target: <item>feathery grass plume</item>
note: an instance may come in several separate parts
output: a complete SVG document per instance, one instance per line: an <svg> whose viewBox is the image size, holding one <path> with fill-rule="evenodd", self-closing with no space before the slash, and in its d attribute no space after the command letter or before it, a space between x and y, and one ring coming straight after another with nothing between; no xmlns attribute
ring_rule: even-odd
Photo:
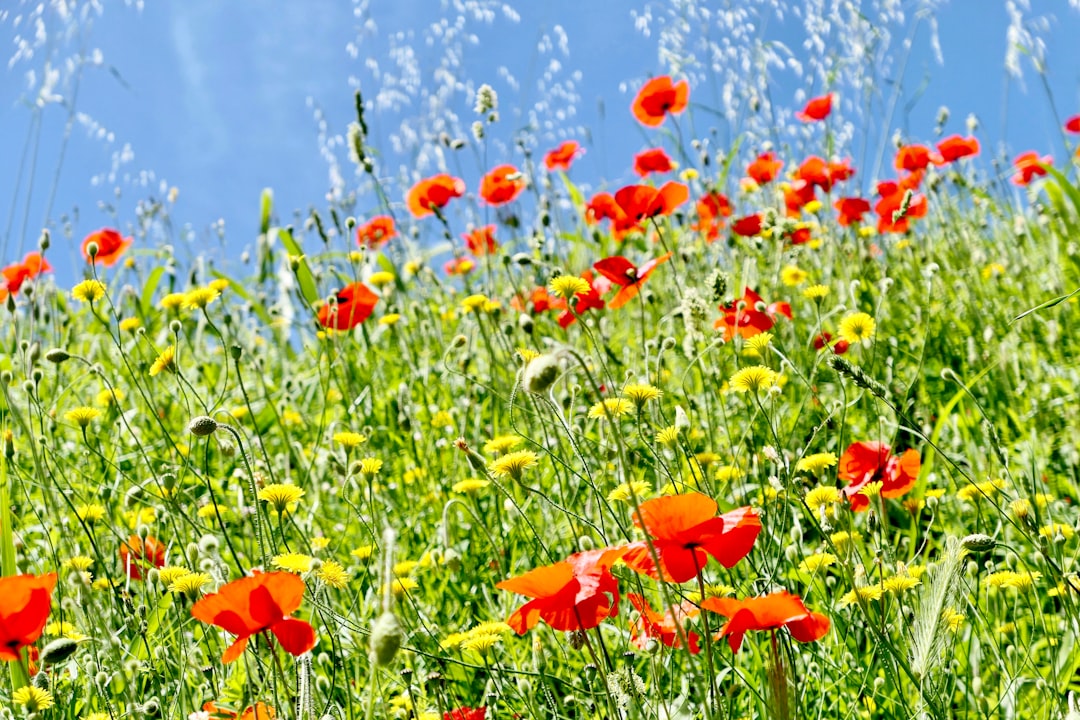
<svg viewBox="0 0 1080 720"><path fill-rule="evenodd" d="M949 638L944 613L947 608L952 606L956 598L958 586L962 575L962 563L965 553L959 540L951 536L946 539L944 553L938 563L927 571L924 577L923 587L911 632L910 648L911 670L920 681L925 689L928 678L941 662L945 646Z"/></svg>

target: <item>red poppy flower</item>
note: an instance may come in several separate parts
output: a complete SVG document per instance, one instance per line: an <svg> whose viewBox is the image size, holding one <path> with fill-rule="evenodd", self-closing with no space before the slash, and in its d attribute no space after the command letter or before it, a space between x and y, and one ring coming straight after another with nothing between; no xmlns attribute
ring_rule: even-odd
<svg viewBox="0 0 1080 720"><path fill-rule="evenodd" d="M379 248L398 235L393 218L387 215L374 216L368 223L357 227L357 241L360 246L375 249Z"/></svg>
<svg viewBox="0 0 1080 720"><path fill-rule="evenodd" d="M909 449L899 456L891 455L889 446L880 442L855 442L846 449L838 464L838 477L851 483L842 490L849 499L853 510L857 512L866 510L869 506L869 498L860 492L868 482L882 481L881 497L892 498L902 496L914 486L920 472L921 460L918 451Z"/></svg>
<svg viewBox="0 0 1080 720"><path fill-rule="evenodd" d="M784 197L786 213L789 217L798 217L801 213L802 208L807 204L816 199L815 189L815 185L800 179L789 184L784 191Z"/></svg>
<svg viewBox="0 0 1080 720"><path fill-rule="evenodd" d="M901 146L898 151L895 158L895 167L900 170L914 172L925 169L932 163L937 165L943 162L943 157L932 151L926 146L919 144Z"/></svg>
<svg viewBox="0 0 1080 720"><path fill-rule="evenodd" d="M822 188L826 193L832 188L832 180L829 171L829 166L823 158L816 156L809 156L796 170L794 176L795 180L802 180L811 185L816 185Z"/></svg>
<svg viewBox="0 0 1080 720"><path fill-rule="evenodd" d="M443 720L484 720L486 713L486 706L482 706L476 709L466 706L461 707L444 713Z"/></svg>
<svg viewBox="0 0 1080 720"><path fill-rule="evenodd" d="M603 276L621 288L614 298L609 301L609 308L617 309L625 304L639 293L641 286L656 267L668 261L673 253L669 252L661 256L650 260L638 268L626 258L622 256L609 257L596 262L593 267Z"/></svg>
<svg viewBox="0 0 1080 720"><path fill-rule="evenodd" d="M462 180L444 173L424 179L415 184L409 191L406 198L408 208L414 217L419 218L433 214L435 208L444 208L452 198L461 197L465 192L466 187Z"/></svg>
<svg viewBox="0 0 1080 720"><path fill-rule="evenodd" d="M856 197L839 198L834 204L834 207L838 213L837 221L841 226L846 227L855 224L860 223L864 215L871 210L871 206L868 200Z"/></svg>
<svg viewBox="0 0 1080 720"><path fill-rule="evenodd" d="M798 642L813 642L825 636L830 628L830 621L828 617L808 610L799 596L781 591L762 597L742 599L710 597L702 601L701 607L729 618L716 637L727 637L732 652L738 652L745 634L748 630L775 630L786 626Z"/></svg>
<svg viewBox="0 0 1080 720"><path fill-rule="evenodd" d="M366 320L372 313L378 301L379 297L364 284L359 282L348 285L336 294L336 304L327 303L320 307L318 313L318 322L324 327L341 331L350 330Z"/></svg>
<svg viewBox="0 0 1080 720"><path fill-rule="evenodd" d="M192 605L191 616L208 624L215 625L236 636L236 640L226 649L221 662L228 664L240 657L252 636L269 630L285 650L296 657L311 649L315 643L314 629L308 622L288 617L301 605L305 587L304 583L297 575L287 572L259 573L230 582L220 588L217 593L207 595Z"/></svg>
<svg viewBox="0 0 1080 720"><path fill-rule="evenodd" d="M247 708L240 716L240 720L273 720L276 716L275 709L264 702L257 702L256 704Z"/></svg>
<svg viewBox="0 0 1080 720"><path fill-rule="evenodd" d="M27 575L0 577L0 597L3 601L0 605L0 661L20 661L20 650L36 642L42 633L51 609L51 596L57 580L57 573L49 573L41 576Z"/></svg>
<svg viewBox="0 0 1080 720"><path fill-rule="evenodd" d="M747 168L747 175L759 185L767 184L776 178L783 166L783 161L778 159L772 151L760 154Z"/></svg>
<svg viewBox="0 0 1080 720"><path fill-rule="evenodd" d="M743 296L720 308L725 315L714 323L716 328L725 327L725 341L730 341L736 334L748 338L769 330L774 326L776 318L781 315L791 320L792 314L790 304L786 302L778 302L766 305L759 294L745 286Z"/></svg>
<svg viewBox="0 0 1080 720"><path fill-rule="evenodd" d="M567 306L567 302L559 298L551 299L551 307L555 309L566 308L558 319L558 324L565 329L575 322L578 316L583 314L590 309L604 309L606 303L601 297L610 290L612 284L610 280L600 275L594 275L590 269L582 273L581 277L589 283L590 287L588 291L575 294L573 300L573 313Z"/></svg>
<svg viewBox="0 0 1080 720"><path fill-rule="evenodd" d="M537 286L532 291L527 301L533 313L541 313L545 312L553 307L553 301L557 299L552 297L549 293L547 289L541 286ZM530 309L526 306L526 301L521 295L515 295L510 302L511 307L518 312L526 312Z"/></svg>
<svg viewBox="0 0 1080 720"><path fill-rule="evenodd" d="M134 242L131 237L123 238L116 229L106 228L91 233L85 237L81 247L84 258L87 262L98 263L108 267L114 265L127 248ZM97 255L91 260L88 250L88 245L93 242L97 243L98 247Z"/></svg>
<svg viewBox="0 0 1080 720"><path fill-rule="evenodd" d="M617 612L619 599L618 584L608 568L626 551L625 547L596 550L576 554L563 561L534 569L520 576L505 580L497 584L497 588L533 598L510 616L506 622L519 634L523 634L541 619L556 631L587 630L597 626L601 621Z"/></svg>
<svg viewBox="0 0 1080 720"><path fill-rule="evenodd" d="M689 199L689 188L684 184L670 180L658 189L643 185L632 185L624 187L615 193L614 200L628 218L636 222L660 215L668 215Z"/></svg>
<svg viewBox="0 0 1080 720"><path fill-rule="evenodd" d="M545 154L544 161L546 168L550 171L559 170L568 171L574 159L586 151L575 141L569 140L564 142L558 147Z"/></svg>
<svg viewBox="0 0 1080 720"><path fill-rule="evenodd" d="M718 238L720 229L724 226L723 218L729 217L732 213L732 208L729 200L725 195L712 190L696 202L696 210L699 218L698 222L691 226L692 230L704 233L707 241L711 242Z"/></svg>
<svg viewBox="0 0 1080 720"><path fill-rule="evenodd" d="M645 177L651 173L666 173L672 171L675 167L671 159L662 148L651 148L635 155L634 160L634 171L642 177Z"/></svg>
<svg viewBox="0 0 1080 720"><path fill-rule="evenodd" d="M944 139L936 146L943 163L950 163L964 157L977 155L980 151L980 146L978 140L974 137L970 137L964 138L958 135L953 135Z"/></svg>
<svg viewBox="0 0 1080 720"><path fill-rule="evenodd" d="M640 649L646 648L649 639L657 639L667 647L678 648L683 647L683 637L686 637L690 654L697 654L701 651L698 644L699 636L686 628L686 619L697 615L700 611L693 603L686 601L677 606L672 607L662 614L653 610L644 598L638 594L628 593L627 598L641 616L631 624L631 643Z"/></svg>
<svg viewBox="0 0 1080 720"><path fill-rule="evenodd" d="M495 229L495 225L486 225L486 226L474 229L470 232L462 235L470 252L475 256L479 257L495 253L499 246L494 236Z"/></svg>
<svg viewBox="0 0 1080 720"><path fill-rule="evenodd" d="M1017 156L1013 162L1017 172L1012 178L1012 183L1022 186L1029 185L1036 176L1043 176L1047 175L1046 166L1051 165L1053 161L1051 156L1045 156L1040 158L1036 152L1030 151Z"/></svg>
<svg viewBox="0 0 1080 720"><path fill-rule="evenodd" d="M925 195L917 194L913 195L906 211L903 215L897 215L903 206L903 202L907 191L895 183L887 182L878 184L879 192L895 187L894 191L883 194L879 201L875 204L874 209L879 217L877 229L879 233L906 233L910 228L910 220L924 217L928 210L928 202Z"/></svg>
<svg viewBox="0 0 1080 720"><path fill-rule="evenodd" d="M808 101L804 109L795 113L796 118L805 123L817 121L821 121L828 117L831 112L832 106L832 93L813 98Z"/></svg>
<svg viewBox="0 0 1080 720"><path fill-rule="evenodd" d="M845 354L849 348L848 341L841 339L837 339L834 343L832 334L826 331L815 336L812 342L815 350L820 351L827 347L831 347L834 354L839 355Z"/></svg>
<svg viewBox="0 0 1080 720"><path fill-rule="evenodd" d="M490 205L497 206L503 205L512 201L524 190L526 183L522 173L514 165L504 164L493 169L482 178L480 188L480 197Z"/></svg>
<svg viewBox="0 0 1080 720"><path fill-rule="evenodd" d="M153 567L160 568L165 564L165 545L151 535L144 540L136 535L132 535L119 547L119 554L122 564L127 570L129 578L137 580L143 578L142 570Z"/></svg>
<svg viewBox="0 0 1080 720"><path fill-rule="evenodd" d="M1065 121L1064 128L1067 132L1074 133L1080 133L1080 115L1074 115Z"/></svg>
<svg viewBox="0 0 1080 720"><path fill-rule="evenodd" d="M827 163L827 170L831 184L848 180L855 175L855 170L850 163L850 157L839 161L834 160Z"/></svg>
<svg viewBox="0 0 1080 720"><path fill-rule="evenodd" d="M45 272L53 271L51 266L40 252L33 251L26 254L21 263L14 263L2 269L4 284L1 288L12 294L17 294L26 280L35 278Z"/></svg>
<svg viewBox="0 0 1080 720"><path fill-rule="evenodd" d="M792 245L799 245L807 243L812 239L812 232L810 226L805 226L801 227L798 227L792 230L785 235Z"/></svg>
<svg viewBox="0 0 1080 720"><path fill-rule="evenodd" d="M674 84L670 76L660 76L650 80L640 89L631 106L634 117L645 126L654 127L661 125L668 114L679 114L684 111L688 103L689 87L686 79Z"/></svg>
<svg viewBox="0 0 1080 720"><path fill-rule="evenodd" d="M732 231L736 234L747 237L752 237L760 234L763 226L762 221L762 216L756 213L752 215L742 217L734 221L732 225Z"/></svg>
<svg viewBox="0 0 1080 720"><path fill-rule="evenodd" d="M692 579L706 566L710 555L729 569L749 553L761 529L760 519L752 508L744 507L716 516L718 505L712 498L695 492L661 497L642 502L634 519L635 525L644 529L651 537L652 548L644 541L632 543L623 557L624 563L631 569L659 580L661 571L666 581L680 583ZM653 559L653 550L659 560L659 571Z"/></svg>

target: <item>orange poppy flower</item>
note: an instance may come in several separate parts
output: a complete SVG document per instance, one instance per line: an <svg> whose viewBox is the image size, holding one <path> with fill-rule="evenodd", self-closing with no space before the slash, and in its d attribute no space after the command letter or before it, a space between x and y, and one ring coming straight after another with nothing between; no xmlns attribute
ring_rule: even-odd
<svg viewBox="0 0 1080 720"><path fill-rule="evenodd" d="M482 706L478 708L472 708L468 706L463 706L444 713L443 720L485 720L487 706Z"/></svg>
<svg viewBox="0 0 1080 720"><path fill-rule="evenodd" d="M415 184L409 191L406 198L407 206L414 217L419 218L433 214L436 208L440 209L445 207L452 198L461 197L465 192L465 183L460 179L443 173L422 180Z"/></svg>
<svg viewBox="0 0 1080 720"><path fill-rule="evenodd" d="M635 118L644 125L654 127L661 125L668 114L679 114L684 111L688 103L689 93L689 85L685 79L674 84L670 76L660 76L650 80L640 89L631 106L631 110Z"/></svg>
<svg viewBox="0 0 1080 720"><path fill-rule="evenodd" d="M675 167L671 159L662 148L651 148L635 155L634 160L634 171L642 177L645 177L651 173L666 173L672 171Z"/></svg>
<svg viewBox="0 0 1080 720"><path fill-rule="evenodd" d="M695 491L685 494L659 497L641 503L634 519L635 525L642 528L651 536L652 550L645 541L631 543L623 557L624 563L631 569L659 580L661 571L665 580L678 583L685 582L697 576L711 556L730 569L750 551L761 529L760 518L751 507L742 507L717 517L717 503L711 498ZM659 571L653 559L653 549L659 561Z"/></svg>
<svg viewBox="0 0 1080 720"><path fill-rule="evenodd" d="M494 236L495 226L490 224L485 226L474 229L470 232L462 235L470 252L477 257L493 254L497 251L499 245Z"/></svg>
<svg viewBox="0 0 1080 720"><path fill-rule="evenodd" d="M297 576L288 572L259 573L230 582L220 588L218 592L204 596L192 606L191 613L198 620L216 626L237 637L222 655L222 662L228 664L240 657L252 636L265 631L270 631L286 651L296 657L311 649L315 643L314 629L308 622L289 617L301 604L305 588L304 582Z"/></svg>
<svg viewBox="0 0 1080 720"><path fill-rule="evenodd" d="M26 254L21 263L14 263L1 270L4 282L3 289L12 294L17 294L26 280L35 278L43 273L53 271L51 266L40 252L33 251Z"/></svg>
<svg viewBox="0 0 1080 720"><path fill-rule="evenodd" d="M635 223L659 215L668 215L689 199L689 188L683 183L671 181L666 183L658 189L644 185L632 185L624 187L615 193L614 200L626 216Z"/></svg>
<svg viewBox="0 0 1080 720"><path fill-rule="evenodd" d="M724 224L723 218L729 217L732 213L732 208L729 200L725 195L712 190L697 201L696 206L699 221L691 226L692 230L704 233L707 241L711 242L717 239Z"/></svg>
<svg viewBox="0 0 1080 720"><path fill-rule="evenodd" d="M276 716L275 709L264 702L257 702L256 704L245 709L243 713L239 715L239 720L271 720ZM238 717L238 713L230 709L221 707L212 701L207 701L203 706L202 710L213 720L232 720Z"/></svg>
<svg viewBox="0 0 1080 720"><path fill-rule="evenodd" d="M747 237L751 237L759 235L763 228L762 216L756 213L751 215L742 217L734 221L731 227L735 234Z"/></svg>
<svg viewBox="0 0 1080 720"><path fill-rule="evenodd" d="M804 123L821 121L828 117L831 112L832 106L832 93L810 99L803 110L795 113L795 117Z"/></svg>
<svg viewBox="0 0 1080 720"><path fill-rule="evenodd" d="M949 163L965 157L977 155L980 151L980 146L978 140L974 137L970 137L964 138L958 135L953 135L938 142L937 149L943 163Z"/></svg>
<svg viewBox="0 0 1080 720"><path fill-rule="evenodd" d="M1064 128L1067 132L1074 133L1080 133L1080 115L1074 115L1065 121Z"/></svg>
<svg viewBox="0 0 1080 720"><path fill-rule="evenodd" d="M870 203L864 199L856 197L839 198L834 204L834 208L838 211L838 222L841 226L846 227L861 222L863 215L870 211L871 207Z"/></svg>
<svg viewBox="0 0 1080 720"><path fill-rule="evenodd" d="M501 581L496 587L533 599L514 612L506 621L517 634L523 634L541 619L556 631L589 630L617 611L619 599L618 584L608 568L626 551L625 547L595 550L570 556L567 560L534 569L520 576Z"/></svg>
<svg viewBox="0 0 1080 720"><path fill-rule="evenodd" d="M855 442L848 447L838 462L838 477L851 483L842 490L850 501L852 510L859 512L869 508L869 498L860 492L868 482L881 481L882 485L880 493L882 497L893 498L905 495L914 485L921 469L921 459L918 451L909 449L899 456L892 455L889 446L880 442Z"/></svg>
<svg viewBox="0 0 1080 720"><path fill-rule="evenodd" d="M530 312L529 311L531 305L531 313L542 313L554 307L553 302L559 299L551 296L545 287L541 286L537 286L532 291L527 301L520 294L516 295L511 299L510 304L511 308L520 313Z"/></svg>
<svg viewBox="0 0 1080 720"><path fill-rule="evenodd" d="M747 176L754 180L759 185L767 184L776 178L783 166L783 161L777 158L774 152L770 152L761 153L747 168Z"/></svg>
<svg viewBox="0 0 1080 720"><path fill-rule="evenodd" d="M380 215L374 217L365 224L357 227L357 241L360 246L372 249L377 249L383 246L390 240L398 235L393 218L387 215Z"/></svg>
<svg viewBox="0 0 1080 720"><path fill-rule="evenodd" d="M116 229L104 228L86 236L82 244L82 253L86 262L99 263L108 267L115 264L134 240L130 237L124 239ZM98 244L98 251L96 257L91 259L88 252L88 245L93 242Z"/></svg>
<svg viewBox="0 0 1080 720"><path fill-rule="evenodd" d="M493 169L481 178L480 195L484 201L493 206L499 206L511 202L524 190L526 183L522 173L514 165L504 164Z"/></svg>
<svg viewBox="0 0 1080 720"><path fill-rule="evenodd" d="M0 597L3 601L0 605L0 661L20 661L20 650L36 642L42 633L51 609L51 596L57 580L57 573L49 573L41 576L27 575L0 577Z"/></svg>
<svg viewBox="0 0 1080 720"><path fill-rule="evenodd" d="M716 637L727 637L732 652L738 652L746 632L752 630L775 630L786 626L798 642L813 642L825 636L830 628L829 617L808 610L799 596L781 591L762 597L742 599L710 597L701 602L701 607L729 618Z"/></svg>
<svg viewBox="0 0 1080 720"><path fill-rule="evenodd" d="M129 578L138 580L143 578L142 570L153 567L160 568L165 564L165 545L151 535L144 540L135 535L131 535L119 548L119 554L122 564L127 570Z"/></svg>
<svg viewBox="0 0 1080 720"><path fill-rule="evenodd" d="M372 313L380 298L363 283L357 282L345 287L336 294L336 304L326 303L319 308L317 318L319 323L324 327L341 331L350 330L366 320Z"/></svg>
<svg viewBox="0 0 1080 720"><path fill-rule="evenodd" d="M944 162L943 157L922 144L904 145L898 150L895 160L895 167L900 170L914 172L926 169L931 164L939 165Z"/></svg>
<svg viewBox="0 0 1080 720"><path fill-rule="evenodd" d="M786 302L778 302L766 305L759 294L745 286L743 296L720 308L725 315L715 322L715 328L725 328L724 338L727 343L737 334L745 338L749 338L774 327L777 316L783 316L790 320L792 316L791 305Z"/></svg>
<svg viewBox="0 0 1080 720"><path fill-rule="evenodd" d="M682 647L683 637L685 636L690 654L697 654L701 651L698 644L699 636L685 627L685 619L696 616L701 611L692 603L687 600L662 614L653 610L641 595L628 593L627 598L641 616L631 624L631 643L640 649L646 649L649 639L656 639L666 646L674 648Z"/></svg>
<svg viewBox="0 0 1080 720"><path fill-rule="evenodd" d="M1043 176L1047 175L1046 166L1051 165L1053 161L1051 156L1039 157L1037 153L1033 151L1029 151L1021 154L1015 158L1014 163L1017 172L1012 178L1012 182L1017 185L1024 186L1029 185L1036 176Z"/></svg>
<svg viewBox="0 0 1080 720"><path fill-rule="evenodd" d="M816 199L815 189L815 185L801 179L798 179L788 185L784 191L784 198L786 213L788 217L798 217L801 213L803 207Z"/></svg>
<svg viewBox="0 0 1080 720"><path fill-rule="evenodd" d="M905 213L900 216L895 215L902 207L907 190L902 187L904 183L883 182L878 184L878 189L882 196L880 200L875 204L874 209L879 217L877 229L879 233L906 233L910 228L910 220L924 217L928 210L928 202L926 196L921 194L913 195Z"/></svg>
<svg viewBox="0 0 1080 720"><path fill-rule="evenodd" d="M573 161L586 151L575 141L569 140L564 142L558 147L545 154L544 159L545 167L550 171L559 170L568 171Z"/></svg>
<svg viewBox="0 0 1080 720"><path fill-rule="evenodd" d="M617 309L625 304L639 293L641 286L656 267L668 261L673 253L669 252L661 256L650 260L638 268L626 258L622 256L609 257L596 262L593 267L603 276L614 284L619 285L620 289L614 298L610 300L608 305L612 309Z"/></svg>

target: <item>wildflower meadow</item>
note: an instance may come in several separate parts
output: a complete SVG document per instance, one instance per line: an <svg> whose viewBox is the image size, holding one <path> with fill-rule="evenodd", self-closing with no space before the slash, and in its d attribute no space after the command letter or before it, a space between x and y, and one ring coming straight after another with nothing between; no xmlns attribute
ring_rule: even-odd
<svg viewBox="0 0 1080 720"><path fill-rule="evenodd" d="M607 160L618 180L585 172L592 136L575 128L572 82L550 67L541 102L521 113L485 78L474 78L456 111L437 85L412 85L413 103L385 104L390 81L339 88L351 120L319 133L332 178L298 209L280 206L271 187L244 208L255 231L245 249L180 253L178 212L182 188L152 187L131 213L93 227L75 215L53 216L5 249L0 316L0 716L110 720L133 718L651 719L1080 718L1080 342L1075 333L1080 285L1080 103L1056 96L1058 147L992 147L961 107L925 126L891 127L901 90L876 84L874 60L902 58L904 27L933 18L934 3L811 3L799 10L834 25L811 31L796 93L778 92L779 80L724 65L724 48L766 48L760 32L733 29L773 11L756 2L741 21L698 2L669 2L660 63L632 79L604 123L634 130L642 145ZM694 47L693 24L732 22L713 64ZM61 3L73 28L100 10L96 3ZM809 42L847 22L851 32L819 54ZM490 7L463 1L441 9L464 18ZM1019 24L1011 39L1036 55L1040 45ZM458 41L449 22L439 33L448 49ZM731 87L723 106L705 88Z"/></svg>

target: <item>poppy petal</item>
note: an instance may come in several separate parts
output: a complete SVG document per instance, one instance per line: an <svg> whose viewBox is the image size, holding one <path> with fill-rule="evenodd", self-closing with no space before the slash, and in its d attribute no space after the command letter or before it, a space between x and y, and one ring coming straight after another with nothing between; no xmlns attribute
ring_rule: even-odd
<svg viewBox="0 0 1080 720"><path fill-rule="evenodd" d="M292 618L287 618L269 627L284 650L292 655L298 656L312 649L315 643L315 632L311 624L303 620Z"/></svg>
<svg viewBox="0 0 1080 720"><path fill-rule="evenodd" d="M249 636L244 636L236 639L225 651L222 656L222 661L225 665L231 663L240 658L247 646L249 640Z"/></svg>

